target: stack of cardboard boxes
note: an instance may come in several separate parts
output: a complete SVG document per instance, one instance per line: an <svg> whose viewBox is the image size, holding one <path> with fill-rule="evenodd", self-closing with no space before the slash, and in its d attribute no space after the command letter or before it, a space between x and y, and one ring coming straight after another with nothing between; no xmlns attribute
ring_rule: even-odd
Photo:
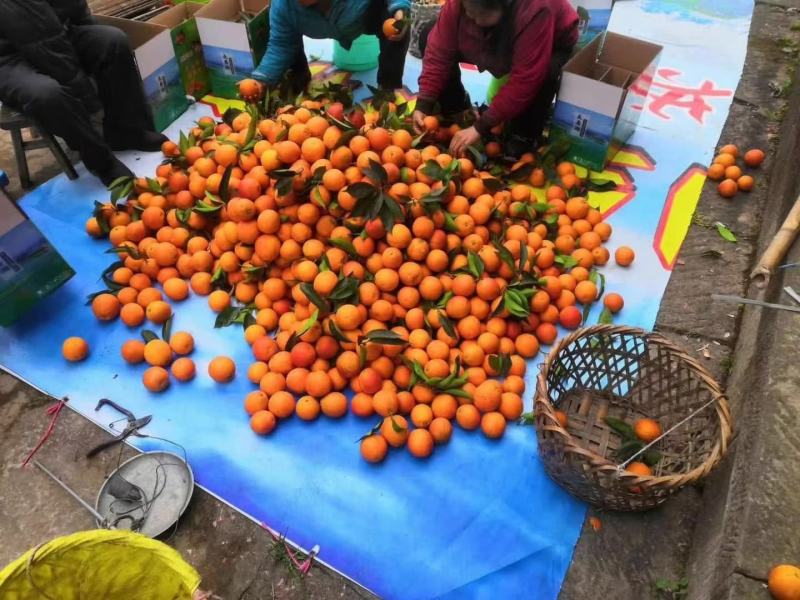
<svg viewBox="0 0 800 600"><path fill-rule="evenodd" d="M162 131L186 110L191 100L187 96L198 99L209 93L226 98L237 98L236 82L248 76L264 54L268 37L268 0L211 0L207 2L182 1L146 22L96 15L97 23L118 27L128 35L143 84L147 101L151 108L156 128Z"/></svg>

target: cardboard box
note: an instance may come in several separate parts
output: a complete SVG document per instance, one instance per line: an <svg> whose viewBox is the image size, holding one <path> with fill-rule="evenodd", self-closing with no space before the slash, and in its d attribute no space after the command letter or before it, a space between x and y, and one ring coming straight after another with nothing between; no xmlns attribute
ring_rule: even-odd
<svg viewBox="0 0 800 600"><path fill-rule="evenodd" d="M189 104L184 91L169 29L162 25L97 15L94 17L98 23L119 28L127 34L131 43L147 101L151 108L156 129L160 131L164 129L185 111Z"/></svg>
<svg viewBox="0 0 800 600"><path fill-rule="evenodd" d="M564 159L598 171L603 169L608 159L612 158L634 131L646 99L661 52L662 46L614 33L609 32L597 37L571 59L564 67L550 131L552 141L566 140L570 142L570 150Z"/></svg>
<svg viewBox="0 0 800 600"><path fill-rule="evenodd" d="M0 187L0 326L9 326L33 307L36 302L62 285L75 274L72 269L35 226Z"/></svg>
<svg viewBox="0 0 800 600"><path fill-rule="evenodd" d="M210 75L212 93L217 96L228 98L237 98L236 82L248 76L261 60L266 48L269 31L268 0L212 0L195 14L206 64ZM247 21L242 20L241 8L255 17Z"/></svg>
<svg viewBox="0 0 800 600"><path fill-rule="evenodd" d="M570 4L576 9L580 18L579 25L579 37L576 47L579 49L584 47L596 37L606 31L610 20L614 0L569 0Z"/></svg>
<svg viewBox="0 0 800 600"><path fill-rule="evenodd" d="M210 79L203 55L202 47L196 21L194 16L205 4L192 1L185 1L153 17L149 22L154 24L163 25L170 29L173 47L178 64L185 93L197 99L201 98L210 91Z"/></svg>

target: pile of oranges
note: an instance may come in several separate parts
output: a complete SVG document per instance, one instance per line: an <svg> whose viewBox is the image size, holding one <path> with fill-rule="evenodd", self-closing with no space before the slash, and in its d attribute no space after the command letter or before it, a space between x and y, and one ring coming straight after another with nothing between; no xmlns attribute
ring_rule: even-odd
<svg viewBox="0 0 800 600"><path fill-rule="evenodd" d="M256 387L243 401L253 432L270 434L283 419L339 418L350 412L376 423L361 441L361 455L369 462L381 462L391 447L405 447L415 457L425 457L450 438L454 425L498 439L522 413L526 361L556 340L558 324L569 329L581 326L590 305L602 299L608 319L625 304L620 294L603 294L603 277L596 270L612 258L605 246L613 230L579 193L583 184L571 163L549 163L530 153L492 175L467 158L456 158L442 151L456 127L443 127L430 118L427 133L415 139L407 115L396 107L345 113L341 104L307 100L266 117L253 105L227 123L204 117L178 144L166 141L156 178L115 183L116 190L128 184L126 203L100 205L85 225L89 236L109 238L121 260L103 276L110 289L93 297L92 309L99 320L120 319L132 329L148 322L162 326L161 336L148 329L144 340L129 340L122 346L122 358L131 363L147 362L143 385L155 392L195 376L192 335L168 330L174 306L192 294L206 296L219 325L241 324L255 361L244 370ZM229 357L216 357L209 366L209 376L221 383L236 377L237 366ZM616 263L627 267L635 259L631 248L615 248Z"/></svg>
<svg viewBox="0 0 800 600"><path fill-rule="evenodd" d="M755 179L752 175L744 174L742 169L737 163L740 153L739 148L735 145L729 144L721 147L707 171L707 176L714 181L719 181L718 192L723 198L732 198L740 191L748 192L752 190L755 184ZM749 149L742 157L743 166L751 168L757 168L764 162L765 154L761 149Z"/></svg>

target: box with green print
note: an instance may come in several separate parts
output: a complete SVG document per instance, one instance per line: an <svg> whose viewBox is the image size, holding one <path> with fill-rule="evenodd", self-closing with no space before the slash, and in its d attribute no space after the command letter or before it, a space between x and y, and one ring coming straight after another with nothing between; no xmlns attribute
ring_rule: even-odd
<svg viewBox="0 0 800 600"><path fill-rule="evenodd" d="M37 301L51 293L75 275L72 269L39 230L0 188L0 327L9 326L32 308Z"/></svg>
<svg viewBox="0 0 800 600"><path fill-rule="evenodd" d="M236 82L248 76L261 59L266 49L269 31L269 0L211 0L208 4L198 11L195 16L200 37L205 61L209 71L212 93L217 96L228 98L237 98Z"/></svg>
<svg viewBox="0 0 800 600"><path fill-rule="evenodd" d="M188 108L188 101L181 81L179 69L168 28L154 23L142 22L106 16L95 15L95 19L98 23L119 28L128 35L143 85L146 99L151 109L156 129L162 131Z"/></svg>
<svg viewBox="0 0 800 600"><path fill-rule="evenodd" d="M148 22L169 27L174 50L186 94L198 99L210 92L210 79L203 55L202 47L196 21L194 16L206 4L190 1L184 1L151 18Z"/></svg>
<svg viewBox="0 0 800 600"><path fill-rule="evenodd" d="M629 138L635 129L649 90L661 52L662 46L610 32L596 38L580 51L565 65L554 111L550 134L552 140L565 140L569 142L569 150L566 159L594 170L602 170L607 162Z"/></svg>

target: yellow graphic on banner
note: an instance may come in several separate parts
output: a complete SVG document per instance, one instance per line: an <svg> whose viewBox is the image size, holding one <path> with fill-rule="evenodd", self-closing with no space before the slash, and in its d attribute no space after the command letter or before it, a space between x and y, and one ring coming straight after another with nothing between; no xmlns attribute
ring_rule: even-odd
<svg viewBox="0 0 800 600"><path fill-rule="evenodd" d="M227 110L232 108L240 110L244 110L246 104L242 101L237 99L230 99L209 95L203 97L200 101L202 103L210 106L215 116L221 118Z"/></svg>
<svg viewBox="0 0 800 600"><path fill-rule="evenodd" d="M654 249L665 269L671 269L674 265L683 241L687 233L706 178L706 171L703 166L695 163L688 168L670 187L654 239Z"/></svg>

